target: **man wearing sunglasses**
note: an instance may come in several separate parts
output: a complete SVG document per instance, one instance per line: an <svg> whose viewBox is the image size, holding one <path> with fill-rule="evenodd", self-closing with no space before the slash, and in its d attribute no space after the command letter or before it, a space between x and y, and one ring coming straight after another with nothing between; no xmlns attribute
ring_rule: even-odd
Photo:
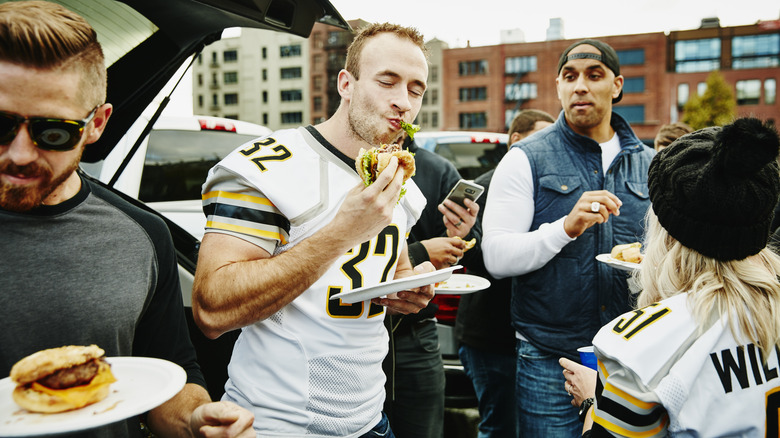
<svg viewBox="0 0 780 438"><path fill-rule="evenodd" d="M106 74L103 55L94 30L83 18L58 5L44 2L15 2L0 4L0 277L3 281L0 290L0 377L7 376L14 362L39 350L66 345L98 344L110 356L141 356L162 358L179 364L187 373L187 385L174 397L141 417L156 436L201 436L216 433L232 436L253 437L251 413L229 402L211 403L189 337L183 310L174 249L169 232L160 218L131 205L77 171L83 149L99 139L111 114L113 105L106 103ZM109 437L139 436L142 426L136 417L78 435Z"/></svg>

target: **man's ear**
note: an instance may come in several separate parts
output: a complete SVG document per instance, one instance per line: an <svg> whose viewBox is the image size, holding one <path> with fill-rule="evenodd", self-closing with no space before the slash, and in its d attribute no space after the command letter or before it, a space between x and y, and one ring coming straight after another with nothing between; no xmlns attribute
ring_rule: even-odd
<svg viewBox="0 0 780 438"><path fill-rule="evenodd" d="M337 84L338 91L342 99L346 99L347 100L351 99L351 96L354 84L356 80L354 76L351 73L344 69L343 69L338 73Z"/></svg>
<svg viewBox="0 0 780 438"><path fill-rule="evenodd" d="M615 89L613 92L612 98L615 99L619 96L622 90L624 82L624 77L621 75L615 77L613 84Z"/></svg>
<svg viewBox="0 0 780 438"><path fill-rule="evenodd" d="M86 142L87 145L95 142L100 138L113 111L113 107L111 103L107 103L102 105L98 108L94 117L91 122L92 128L88 130L88 136Z"/></svg>

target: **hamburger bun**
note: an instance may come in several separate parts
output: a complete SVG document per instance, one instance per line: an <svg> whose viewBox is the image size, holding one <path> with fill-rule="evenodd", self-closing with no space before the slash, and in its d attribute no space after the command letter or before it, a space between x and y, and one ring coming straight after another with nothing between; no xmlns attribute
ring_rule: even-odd
<svg viewBox="0 0 780 438"><path fill-rule="evenodd" d="M67 346L39 351L18 361L11 369L10 379L17 385L12 394L14 401L20 406L30 411L45 413L60 412L80 408L99 401L108 396L110 384L116 381L111 371L110 366L104 359L104 350L94 345L88 346Z"/></svg>
<svg viewBox="0 0 780 438"><path fill-rule="evenodd" d="M641 247L641 243L637 242L632 243L616 245L611 251L610 255L613 259L623 261L634 263L640 263L643 257L643 256L640 252Z"/></svg>

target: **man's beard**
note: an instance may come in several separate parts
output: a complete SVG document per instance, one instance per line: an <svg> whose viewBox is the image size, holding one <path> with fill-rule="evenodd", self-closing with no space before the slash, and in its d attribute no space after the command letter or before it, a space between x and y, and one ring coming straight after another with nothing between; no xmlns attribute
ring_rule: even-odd
<svg viewBox="0 0 780 438"><path fill-rule="evenodd" d="M377 132L376 124L370 120L368 114L372 114L367 105L362 104L361 100L355 100L350 107L348 113L348 119L351 135L355 138L364 141L370 145L377 147L383 144L393 143L400 137L400 133L381 133ZM355 99L359 99L358 95Z"/></svg>
<svg viewBox="0 0 780 438"><path fill-rule="evenodd" d="M42 178L36 185L18 186L5 183L0 180L0 207L10 211L23 212L42 205L44 200L72 174L78 167L78 159L63 172L55 177L50 167L33 162L24 166L19 166L8 160L0 163L0 174L19 175Z"/></svg>

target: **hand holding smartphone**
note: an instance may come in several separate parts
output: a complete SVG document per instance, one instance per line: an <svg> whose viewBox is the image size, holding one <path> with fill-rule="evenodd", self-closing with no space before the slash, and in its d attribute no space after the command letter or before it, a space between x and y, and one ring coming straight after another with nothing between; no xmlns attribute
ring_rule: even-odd
<svg viewBox="0 0 780 438"><path fill-rule="evenodd" d="M466 208L464 201L467 198L475 202L481 196L484 191L484 187L478 184L462 179L456 183L449 193L446 198L451 200Z"/></svg>

